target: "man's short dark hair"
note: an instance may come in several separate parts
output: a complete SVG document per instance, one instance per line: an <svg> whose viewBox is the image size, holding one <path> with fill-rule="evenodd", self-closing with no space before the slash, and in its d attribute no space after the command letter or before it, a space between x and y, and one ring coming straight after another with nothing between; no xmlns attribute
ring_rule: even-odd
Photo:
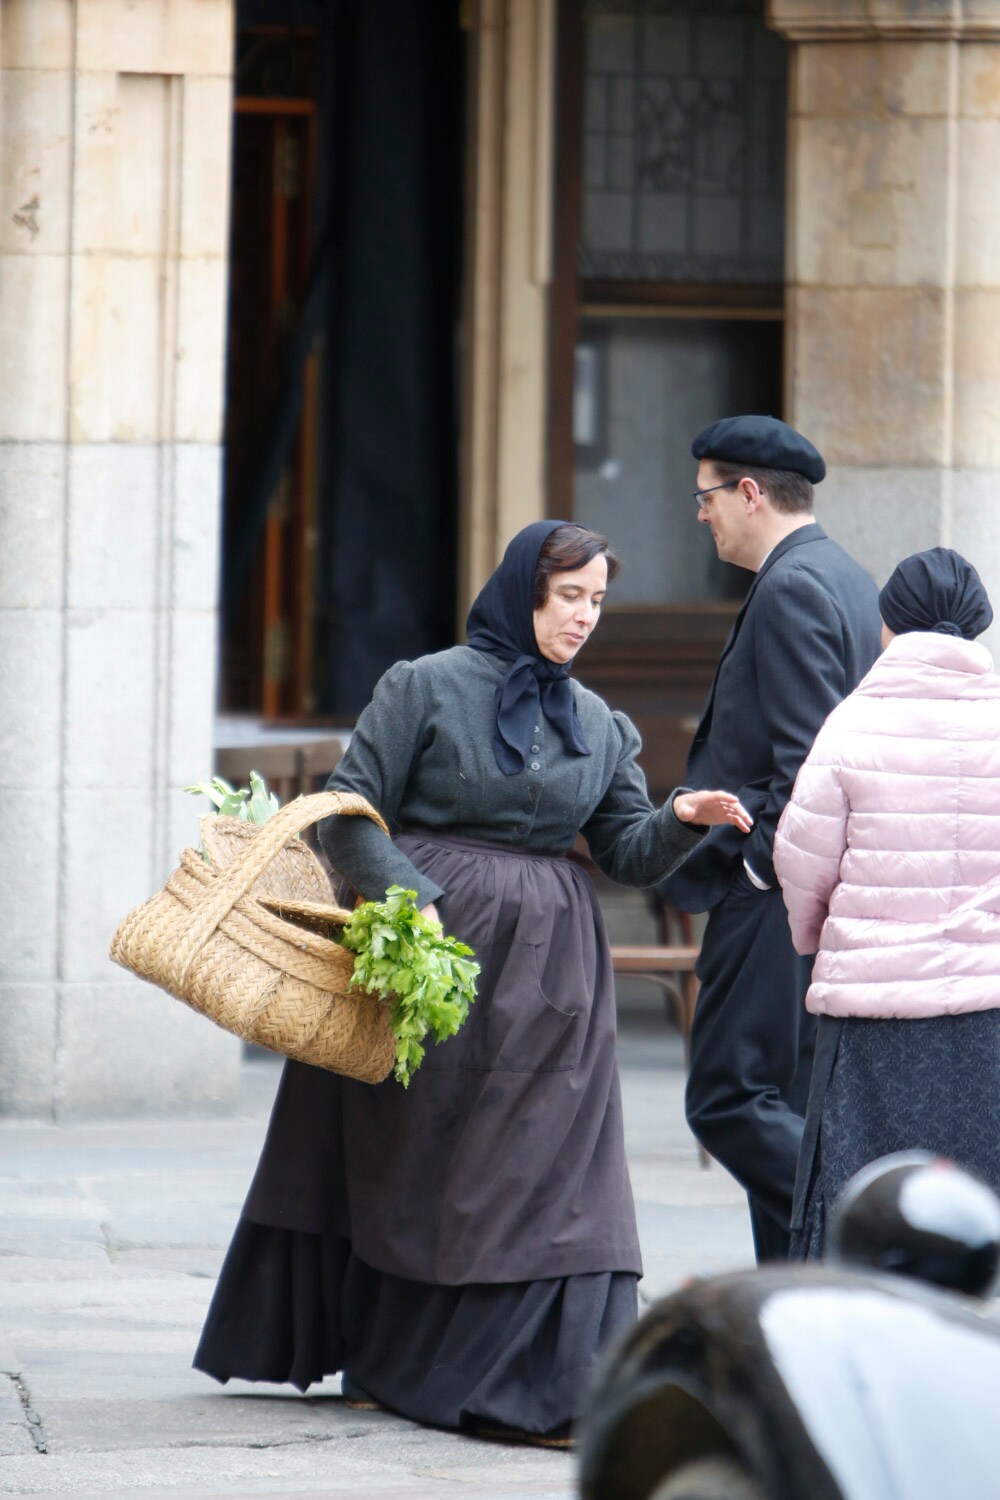
<svg viewBox="0 0 1000 1500"><path fill-rule="evenodd" d="M787 514L811 513L814 505L814 485L800 473L788 470L736 465L730 461L710 460L720 480L725 483L745 477L752 478L767 497L775 511Z"/></svg>

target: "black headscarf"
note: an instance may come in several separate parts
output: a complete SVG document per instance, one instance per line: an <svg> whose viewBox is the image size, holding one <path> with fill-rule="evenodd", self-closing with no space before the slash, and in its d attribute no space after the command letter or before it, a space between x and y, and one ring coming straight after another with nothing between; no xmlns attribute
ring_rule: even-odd
<svg viewBox="0 0 1000 1500"><path fill-rule="evenodd" d="M523 528L510 542L500 563L472 605L467 622L467 642L470 647L499 657L511 665L496 690L496 717L492 744L499 769L508 777L524 770L539 712L543 713L559 734L565 748L579 755L592 754L580 726L573 690L567 675L570 664L553 663L539 653L533 623L535 579L539 556L545 541L554 530L569 523L546 519Z"/></svg>
<svg viewBox="0 0 1000 1500"><path fill-rule="evenodd" d="M934 548L906 558L898 565L879 595L880 613L886 625L896 634L914 631L934 632L973 640L989 626L993 618L991 604L977 572L960 554L946 548Z"/></svg>

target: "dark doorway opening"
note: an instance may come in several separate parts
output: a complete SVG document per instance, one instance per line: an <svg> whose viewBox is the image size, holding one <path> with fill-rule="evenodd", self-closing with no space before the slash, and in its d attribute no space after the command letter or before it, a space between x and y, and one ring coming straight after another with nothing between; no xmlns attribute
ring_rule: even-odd
<svg viewBox="0 0 1000 1500"><path fill-rule="evenodd" d="M417 8L402 0L239 0L237 18L226 427L221 708L273 721L347 720L365 703L378 676L395 660L452 644L456 593L457 441L455 360L461 265L464 51L457 7L442 0Z"/></svg>

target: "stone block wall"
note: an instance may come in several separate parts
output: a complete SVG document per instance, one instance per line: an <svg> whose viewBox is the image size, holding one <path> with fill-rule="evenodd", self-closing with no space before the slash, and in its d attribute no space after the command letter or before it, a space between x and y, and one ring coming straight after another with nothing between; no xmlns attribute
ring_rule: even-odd
<svg viewBox="0 0 1000 1500"><path fill-rule="evenodd" d="M238 1043L109 963L107 945L120 916L161 884L180 848L196 836L196 806L179 788L212 770L233 18L231 0L0 0L0 801L0 910L5 918L0 973L0 1112L66 1115L229 1104L238 1086Z"/></svg>
<svg viewBox="0 0 1000 1500"><path fill-rule="evenodd" d="M1000 529L996 524L1000 476L1000 195L996 187L1000 147L1000 2L944 4L923 0L771 0L768 19L793 42L788 215L787 407L792 421L814 439L827 458L831 473L818 494L819 519L883 581L900 556L933 545L953 546L975 562L1000 610ZM993 627L985 642L1000 650L1000 627Z"/></svg>

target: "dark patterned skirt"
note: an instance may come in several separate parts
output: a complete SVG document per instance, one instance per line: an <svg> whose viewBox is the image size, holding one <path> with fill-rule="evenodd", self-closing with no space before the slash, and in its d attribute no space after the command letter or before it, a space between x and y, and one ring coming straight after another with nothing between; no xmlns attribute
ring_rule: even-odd
<svg viewBox="0 0 1000 1500"><path fill-rule="evenodd" d="M629 1330L637 1316L637 1276L624 1273L598 1273L520 1283L453 1286L426 1285L379 1272L359 1261L346 1240L334 1235L309 1235L259 1225L243 1218L229 1248L194 1362L196 1368L224 1382L231 1376L295 1385L301 1390L340 1370L382 1405L415 1421L456 1430L490 1422L537 1433L556 1432L576 1417L593 1369L595 1352Z"/></svg>
<svg viewBox="0 0 1000 1500"><path fill-rule="evenodd" d="M977 1173L1000 1194L1000 1121L996 1105L1000 1084L1000 1009L916 1020L821 1017L793 1213L790 1259L814 1259L823 1255L828 1211L852 1176L864 1166L892 1152L920 1149L949 1158Z"/></svg>

